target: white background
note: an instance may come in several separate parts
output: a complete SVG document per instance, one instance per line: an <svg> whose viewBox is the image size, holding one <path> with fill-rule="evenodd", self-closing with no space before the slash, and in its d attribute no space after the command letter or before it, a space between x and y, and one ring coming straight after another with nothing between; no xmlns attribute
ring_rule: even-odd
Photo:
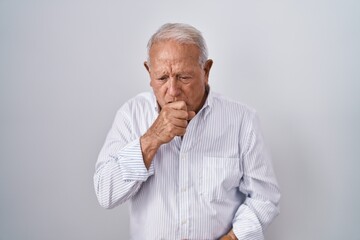
<svg viewBox="0 0 360 240"><path fill-rule="evenodd" d="M272 154L275 168L282 192L281 213L266 232L268 240L360 239L360 176L359 172L360 138L360 2L348 0L262 1L93 1L40 1L0 0L0 236L1 240L128 239L128 213L126 205L110 210L102 209L98 204L94 193L92 177L97 156L117 110L126 100L140 92L150 90L148 77L142 64L146 57L146 43L153 32L165 22L181 22L190 23L202 31L209 47L209 55L214 61L210 82L212 89L256 108L260 116L265 137Z"/></svg>

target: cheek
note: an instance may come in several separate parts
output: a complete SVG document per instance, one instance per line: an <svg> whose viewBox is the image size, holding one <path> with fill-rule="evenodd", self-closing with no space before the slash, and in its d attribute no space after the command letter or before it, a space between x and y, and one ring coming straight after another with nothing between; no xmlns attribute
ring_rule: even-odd
<svg viewBox="0 0 360 240"><path fill-rule="evenodd" d="M161 84L161 82L153 80L150 82L150 86L154 89L153 90L157 92L161 91L162 87L163 89L163 84Z"/></svg>
<svg viewBox="0 0 360 240"><path fill-rule="evenodd" d="M201 86L197 85L189 85L184 88L183 87L183 92L189 100L194 101L195 101L203 94L201 90L202 88Z"/></svg>
<svg viewBox="0 0 360 240"><path fill-rule="evenodd" d="M185 94L186 94L190 101L195 102L201 101L205 92L205 82L197 82L195 85L195 83L188 86L187 86L186 90L184 89Z"/></svg>
<svg viewBox="0 0 360 240"><path fill-rule="evenodd" d="M192 92L192 93L196 95L201 94L202 94L202 90L205 89L206 82L202 79L198 79L198 80L193 82L193 83L188 85L187 88L187 90Z"/></svg>
<svg viewBox="0 0 360 240"><path fill-rule="evenodd" d="M157 82L153 82L151 85L152 88L158 100L162 100L165 97L167 89L166 84L160 84Z"/></svg>

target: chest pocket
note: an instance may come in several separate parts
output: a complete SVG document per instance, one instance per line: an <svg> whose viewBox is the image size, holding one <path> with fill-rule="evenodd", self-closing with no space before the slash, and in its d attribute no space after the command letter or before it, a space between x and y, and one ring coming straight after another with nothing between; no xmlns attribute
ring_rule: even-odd
<svg viewBox="0 0 360 240"><path fill-rule="evenodd" d="M217 200L222 201L226 200L226 196L232 192L237 191L236 189L239 185L240 180L242 176L242 171L240 167L240 162L239 158L229 158L207 157L203 157L203 164L202 175L201 190L203 195L210 200Z"/></svg>

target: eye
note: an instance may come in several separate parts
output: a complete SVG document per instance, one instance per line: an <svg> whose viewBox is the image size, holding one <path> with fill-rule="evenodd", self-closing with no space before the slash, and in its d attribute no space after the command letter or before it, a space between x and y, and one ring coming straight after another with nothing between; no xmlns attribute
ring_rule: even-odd
<svg viewBox="0 0 360 240"><path fill-rule="evenodd" d="M162 76L158 78L156 79L162 81L163 81L167 80L168 76Z"/></svg>
<svg viewBox="0 0 360 240"><path fill-rule="evenodd" d="M190 81L191 77L192 76L179 76L179 80L187 82L188 81Z"/></svg>

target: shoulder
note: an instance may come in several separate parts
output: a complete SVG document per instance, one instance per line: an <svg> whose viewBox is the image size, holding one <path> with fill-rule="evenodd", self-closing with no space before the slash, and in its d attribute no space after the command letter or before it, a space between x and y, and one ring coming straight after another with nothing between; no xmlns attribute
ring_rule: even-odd
<svg viewBox="0 0 360 240"><path fill-rule="evenodd" d="M221 94L212 92L212 103L213 107L216 112L221 112L222 114L229 115L233 115L231 116L237 115L245 117L254 117L256 114L256 110L252 107L242 102L231 99Z"/></svg>
<svg viewBox="0 0 360 240"><path fill-rule="evenodd" d="M219 120L223 123L228 124L226 125L230 126L235 132L237 128L242 136L249 136L249 132L260 132L260 124L258 114L256 109L244 103L239 101L233 100L220 94L215 93L213 96L213 106L212 110L213 114L213 119Z"/></svg>
<svg viewBox="0 0 360 240"><path fill-rule="evenodd" d="M154 95L150 92L144 92L135 96L127 101L122 105L118 111L119 112L128 113L126 114L132 115L133 113L140 112L152 111L155 109L156 105L156 100Z"/></svg>

